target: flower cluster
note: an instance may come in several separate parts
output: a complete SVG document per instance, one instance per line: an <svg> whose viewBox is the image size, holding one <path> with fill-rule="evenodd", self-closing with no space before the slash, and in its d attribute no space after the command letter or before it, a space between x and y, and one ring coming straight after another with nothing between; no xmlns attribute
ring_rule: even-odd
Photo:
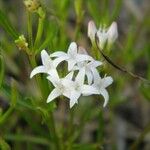
<svg viewBox="0 0 150 150"><path fill-rule="evenodd" d="M109 99L109 95L106 89L113 81L112 77L109 76L101 78L101 77L97 68L98 67L102 65L102 62L96 60L89 55L88 54L84 48L80 47L78 47L76 43L72 42L69 46L67 53L62 51L57 51L49 55L45 50L41 50L41 55L42 65L38 66L34 68L30 75L30 78L39 73L46 73L47 75L47 79L53 84L54 88L49 95L47 99L47 103L62 95L66 97L70 100L70 108L74 106L77 103L80 96L87 96L95 94L98 94L103 96L105 101L104 102L103 106L105 107ZM98 44L102 50L106 43L113 43L115 39L116 39L118 35L117 29L117 25L114 21L112 24L108 29L101 29L97 30L94 22L90 21L88 25L88 37L91 39L92 43L95 42L96 35L98 39ZM58 73L57 68L58 65L65 61L68 65L68 70L67 68L68 73L65 77L61 78Z"/></svg>
<svg viewBox="0 0 150 150"><path fill-rule="evenodd" d="M66 97L70 99L70 108L76 103L78 103L78 98L82 95L86 96L94 94L99 94L103 95L104 99L105 99L104 106L107 104L109 97L106 87L110 85L113 81L111 77L107 77L101 78L97 69L96 68L101 65L102 65L102 62L94 60L91 56L88 55L86 51L82 48L80 47L78 48L76 43L72 42L69 47L67 53L60 51L55 52L50 55L44 50L42 50L41 55L42 65L35 68L33 70L31 73L30 78L39 73L45 73L48 75L47 78L53 85L55 87L50 94L47 99L47 102L50 102L60 95L64 95ZM68 73L64 78L60 78L57 71L57 67L62 61L66 61L68 64ZM74 73L75 71L79 71L75 78ZM51 59L54 58L56 59Z"/></svg>
<svg viewBox="0 0 150 150"><path fill-rule="evenodd" d="M89 21L88 26L88 36L93 44L94 41L95 43L95 37L97 37L98 41L98 45L101 50L105 47L106 43L109 45L113 44L114 42L118 37L117 23L115 22L112 23L109 28L101 27L98 29L96 27L95 23L93 21Z"/></svg>

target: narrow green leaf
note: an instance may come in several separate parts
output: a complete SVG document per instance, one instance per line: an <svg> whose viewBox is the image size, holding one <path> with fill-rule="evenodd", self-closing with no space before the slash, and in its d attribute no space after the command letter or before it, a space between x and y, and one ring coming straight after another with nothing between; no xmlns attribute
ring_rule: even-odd
<svg viewBox="0 0 150 150"><path fill-rule="evenodd" d="M0 25L13 39L13 40L17 39L19 35L15 29L13 27L8 19L8 18L0 9Z"/></svg>
<svg viewBox="0 0 150 150"><path fill-rule="evenodd" d="M5 71L4 66L4 60L2 56L0 54L0 89L1 87L3 82L4 76L4 69Z"/></svg>

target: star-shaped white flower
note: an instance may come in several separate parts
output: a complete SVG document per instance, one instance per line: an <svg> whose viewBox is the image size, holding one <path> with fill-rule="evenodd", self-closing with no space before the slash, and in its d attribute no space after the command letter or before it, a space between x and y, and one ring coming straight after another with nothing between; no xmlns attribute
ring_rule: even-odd
<svg viewBox="0 0 150 150"><path fill-rule="evenodd" d="M98 74L98 72L96 68L101 65L102 65L102 62L98 61L97 61L93 59L93 60L89 62L90 61L85 61L77 63L76 67L75 65L73 69L74 70L78 70L85 69L85 74L87 77L89 86L93 81L94 79L94 77L93 73L97 71ZM88 54L84 48L80 47L79 48L79 53L82 54L88 55Z"/></svg>
<svg viewBox="0 0 150 150"><path fill-rule="evenodd" d="M103 106L104 108L107 104L109 99L109 95L106 89L108 86L112 84L113 80L111 76L109 76L102 78L98 75L100 74L95 73L94 76L94 82L93 86L99 91L99 95L100 93L104 98L105 101L104 102Z"/></svg>
<svg viewBox="0 0 150 150"><path fill-rule="evenodd" d="M68 51L67 53L60 51L55 52L49 56L54 57L56 57L61 59L61 61L62 61L66 60L68 63L68 71L71 71L75 64L82 61L86 61L87 59L87 61L92 60L92 57L87 55L82 54L78 54L77 51L77 44L74 42L72 42L69 46Z"/></svg>
<svg viewBox="0 0 150 150"><path fill-rule="evenodd" d="M57 76L48 76L47 79L52 82L53 86L55 87L49 95L47 99L47 103L51 102L53 100L61 95L63 95L68 98L70 98L70 91L71 91L68 85L67 87L65 83L67 81L65 80L70 81L71 81L73 76L73 72L71 72L64 78L59 78L57 74Z"/></svg>
<svg viewBox="0 0 150 150"><path fill-rule="evenodd" d="M80 70L75 79L75 81L67 81L67 79L65 84L69 86L70 86L70 108L72 108L76 102L77 104L78 102L79 97L83 94L84 95L89 94L87 95L98 94L98 90L93 86L84 84L85 69L81 69L83 70Z"/></svg>
<svg viewBox="0 0 150 150"><path fill-rule="evenodd" d="M39 73L46 73L50 75L57 75L57 73L56 68L59 63L60 60L56 59L57 60L52 60L48 54L44 49L43 51L42 49L41 54L42 65L40 66L35 67L32 71L30 75L30 79L31 78L35 75Z"/></svg>

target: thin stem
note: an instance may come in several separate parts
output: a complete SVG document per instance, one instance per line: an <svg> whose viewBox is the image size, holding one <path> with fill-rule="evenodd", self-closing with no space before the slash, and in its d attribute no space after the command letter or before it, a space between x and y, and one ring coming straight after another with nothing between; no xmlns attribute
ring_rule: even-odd
<svg viewBox="0 0 150 150"><path fill-rule="evenodd" d="M7 111L0 117L0 125L4 124L7 119L13 111L14 109L14 107L10 106L12 107L9 107Z"/></svg>
<svg viewBox="0 0 150 150"><path fill-rule="evenodd" d="M103 50L100 49L98 45L98 41L96 36L95 40L96 38L96 42L97 48L106 61L116 69L120 71L128 74L134 78L138 79L148 84L150 84L150 81L138 75L133 73L130 71L129 71L125 68L121 67L113 62L108 56L104 54Z"/></svg>
<svg viewBox="0 0 150 150"><path fill-rule="evenodd" d="M7 134L9 135L4 135L4 139L12 141L16 141L27 142L39 144L50 146L50 141L46 139L41 137L37 137L36 135L36 137L31 135L23 135L17 134L13 135L11 134Z"/></svg>
<svg viewBox="0 0 150 150"><path fill-rule="evenodd" d="M43 31L44 19L40 17L39 16L38 28L36 37L34 45L35 50L36 49L41 39Z"/></svg>
<svg viewBox="0 0 150 150"><path fill-rule="evenodd" d="M29 12L27 12L27 23L28 35L29 45L31 50L33 50L33 39L32 26L32 22L31 13Z"/></svg>

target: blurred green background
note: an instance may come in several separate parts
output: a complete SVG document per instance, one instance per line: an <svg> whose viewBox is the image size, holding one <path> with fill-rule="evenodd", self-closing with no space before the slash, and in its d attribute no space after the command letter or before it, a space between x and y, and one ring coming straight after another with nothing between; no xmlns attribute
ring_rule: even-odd
<svg viewBox="0 0 150 150"><path fill-rule="evenodd" d="M54 111L55 129L64 150L67 144L69 150L125 150L129 149L138 150L150 150L150 87L149 85L115 69L110 65L101 57L101 60L105 62L104 68L102 70L102 74L106 73L112 76L114 80L113 84L108 88L110 96L109 102L106 108L102 107L103 101L103 97L83 97L79 100L79 104L75 106L71 111L69 108L69 101L58 99L53 104L46 104L46 98L51 89L46 80L44 75L38 76L43 84L44 96L42 94L34 79L28 79L34 63L30 62L30 56L28 57L24 50L19 50L15 42L20 35L24 35L32 50L32 43L35 39L38 26L39 17L37 13L28 13L22 0L0 0L0 149L5 150L9 149L16 150L42 150L53 149L51 135L46 124L51 125L50 119L48 121L49 112ZM43 33L41 39L33 49L35 52L36 63L40 65L40 50L45 49L50 53L59 50L66 51L71 41L76 41L79 45L83 46L92 54L91 44L87 36L87 25L89 20L94 20L97 25L103 24L109 26L113 20L118 23L119 37L113 47L109 56L117 65L124 67L133 72L149 80L150 80L150 0L41 0L41 6L46 14L43 25ZM30 22L32 25L32 39L30 38L29 31Z"/></svg>

